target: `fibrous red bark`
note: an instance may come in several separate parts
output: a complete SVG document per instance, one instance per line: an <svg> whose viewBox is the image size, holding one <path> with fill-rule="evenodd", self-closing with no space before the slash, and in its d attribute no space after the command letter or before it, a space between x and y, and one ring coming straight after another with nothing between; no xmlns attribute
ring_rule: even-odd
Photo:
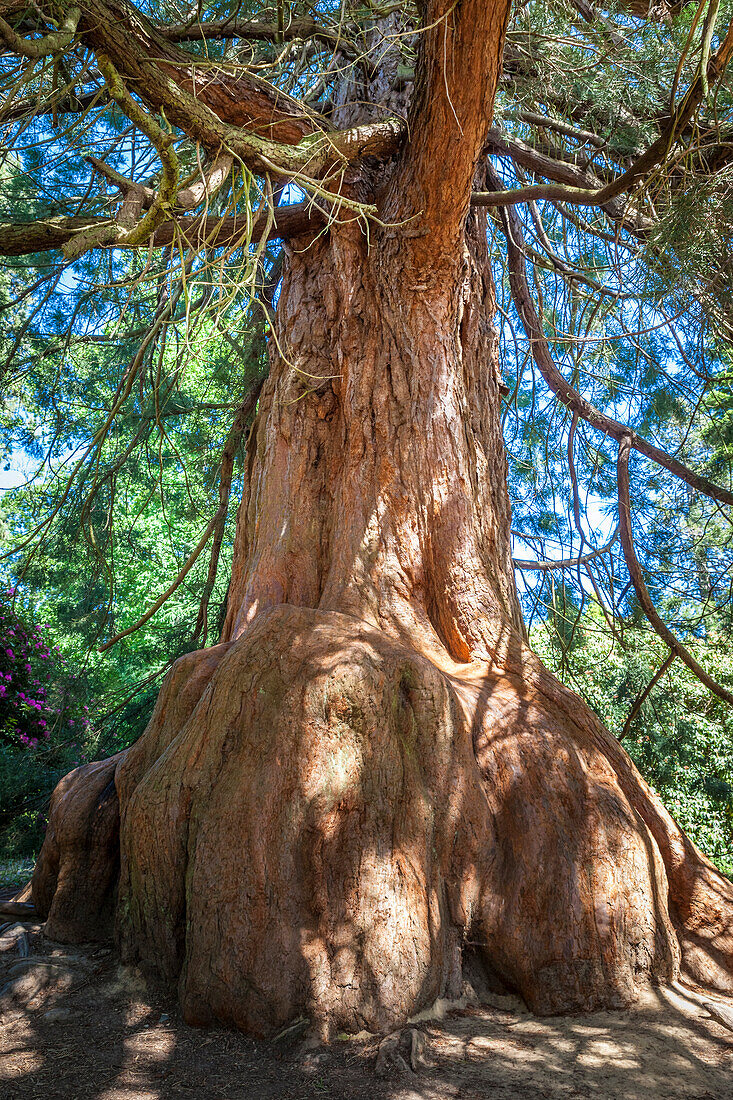
<svg viewBox="0 0 733 1100"><path fill-rule="evenodd" d="M252 438L223 643L174 665L145 736L116 763L91 766L57 802L40 868L53 861L54 839L87 813L97 787L114 771L121 816L117 933L122 952L178 982L184 1011L191 1023L218 1019L267 1035L303 1012L324 1029L390 1029L441 996L460 994L462 950L477 943L488 970L541 1014L628 1005L645 981L674 979L682 960L693 977L723 989L733 988L733 891L677 829L624 752L582 702L555 681L525 646L511 568L505 460L498 426L500 393L481 213L471 220L458 274L424 271L420 286L397 237L366 238L348 226L293 250L279 303L280 334ZM88 893L97 865L75 841L58 858L67 896L92 921L105 892ZM35 904L51 911L51 928L69 937L75 926L57 924L62 905L39 869ZM60 806L75 805L62 825Z"/></svg>
<svg viewBox="0 0 733 1100"><path fill-rule="evenodd" d="M53 939L70 942L108 938L112 931L119 866L119 807L115 781L115 772L123 753L109 759L83 766L68 774L56 787L51 800L48 825L41 853L35 868L32 883L32 897L36 908L46 920L46 933Z"/></svg>
<svg viewBox="0 0 733 1100"><path fill-rule="evenodd" d="M394 1028L439 997L460 993L462 952L477 949L494 980L517 990L540 1014L629 1005L644 982L672 980L682 964L698 981L733 989L733 889L677 829L621 748L582 702L554 680L527 647L513 577L497 356L484 213L466 215L470 188L489 121L506 9L466 0L423 35L411 124L413 147L384 170L379 191L384 219L367 234L354 222L293 242L279 300L270 372L251 437L222 645L178 661L164 685L148 730L118 763L89 766L55 802L52 836L44 847L34 885L35 903L56 920L58 890L76 900L73 918L96 930L113 894L100 880L81 908L84 887L101 861L75 841L95 799L84 784L113 772L119 803L119 881L114 905L120 950L178 983L184 1014L194 1024L219 1019L264 1036L304 1013L323 1031ZM456 55L481 86L468 94L444 59Z"/></svg>

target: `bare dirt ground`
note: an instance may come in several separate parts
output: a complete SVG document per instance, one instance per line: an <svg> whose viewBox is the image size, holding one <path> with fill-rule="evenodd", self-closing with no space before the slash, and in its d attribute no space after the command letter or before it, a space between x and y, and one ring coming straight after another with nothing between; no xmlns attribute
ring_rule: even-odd
<svg viewBox="0 0 733 1100"><path fill-rule="evenodd" d="M276 1042L258 1042L224 1029L194 1030L182 1022L171 994L147 986L138 972L120 967L110 949L61 945L46 939L39 924L0 920L0 1099L5 1100L159 1100L197 1096L212 1100L312 1100L519 1100L589 1098L596 1100L733 1100L733 1031L715 1018L703 1005L714 1001L733 1014L733 1003L684 986L649 991L633 1011L560 1018L534 1018L516 998L494 998L494 1005L452 1010L441 1020L422 1020L402 1034L403 1059L392 1057L383 1077L375 1072L380 1038L365 1035L339 1039L328 1048L309 1041L299 1026Z"/></svg>

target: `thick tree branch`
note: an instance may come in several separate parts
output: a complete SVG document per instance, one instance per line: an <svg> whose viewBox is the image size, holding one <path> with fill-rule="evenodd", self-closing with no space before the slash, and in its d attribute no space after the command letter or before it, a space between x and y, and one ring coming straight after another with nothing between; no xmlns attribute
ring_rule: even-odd
<svg viewBox="0 0 733 1100"><path fill-rule="evenodd" d="M260 41L277 42L299 40L315 40L330 46L346 47L350 45L337 30L318 23L311 17L294 18L281 27L277 24L255 19L250 20L233 18L213 21L199 21L159 26L159 31L168 41L179 43L184 42L238 39L248 41Z"/></svg>
<svg viewBox="0 0 733 1100"><path fill-rule="evenodd" d="M320 121L306 114L284 116L278 101L290 98L261 89L250 73L240 70L237 78L191 64L188 57L184 67L170 63L164 58L151 61L147 52L140 58L126 40L124 46L107 35L115 53L97 47L98 55L108 57L148 106L165 112L167 118L209 151L225 150L259 173L291 178L297 176L307 183L307 178L323 176L334 165L342 167L364 156L382 155L393 149L403 132L403 124L390 118L343 131L329 131Z"/></svg>
<svg viewBox="0 0 733 1100"><path fill-rule="evenodd" d="M695 0L675 0L671 4L664 0L622 0L619 4L620 9L627 12L635 17L650 21L668 22ZM572 0L578 11L582 13L582 4L589 10L591 20L598 17L592 5L584 0Z"/></svg>
<svg viewBox="0 0 733 1100"><path fill-rule="evenodd" d="M126 0L83 0L77 34L80 41L113 65L128 92L132 91L153 112L163 112L168 120L210 152L228 151L257 172L291 177L299 173L321 176L333 165L345 166L360 157L394 152L404 134L404 125L393 120L385 120L344 132L332 131L326 121L302 103L242 66L192 56L172 43L143 13Z"/></svg>
<svg viewBox="0 0 733 1100"><path fill-rule="evenodd" d="M404 146L384 204L384 220L397 222L414 217L416 229L426 235L410 238L418 263L425 263L455 245L461 234L469 206L471 189L479 158L491 120L498 80L500 76L509 5L507 0L430 0L425 4L408 123L409 141Z"/></svg>
<svg viewBox="0 0 733 1100"><path fill-rule="evenodd" d="M189 133L188 127L205 128L206 110L223 122L267 139L270 143L294 144L323 127L312 112L308 112L299 102L241 66L233 66L193 57L170 42L151 21L127 0L84 0L80 31L86 44L107 55L125 80L132 81L136 93L154 110L164 108L169 119ZM207 145L217 137L190 133L191 137Z"/></svg>
<svg viewBox="0 0 733 1100"><path fill-rule="evenodd" d="M267 233L267 239L287 239L311 232L318 232L326 223L326 214L310 202L276 208L269 230L267 217L264 213L256 219L247 238L247 219L245 215L224 217L206 216L174 218L166 222L153 233L152 240L153 247L163 247L179 239L194 247L206 245L213 247L230 246L238 241L256 243ZM72 239L91 230L112 224L108 217L55 217L27 223L0 223L0 255L9 257L26 255L60 249ZM136 245L123 241L106 247L130 248L148 246L149 240Z"/></svg>
<svg viewBox="0 0 733 1100"><path fill-rule="evenodd" d="M529 201L544 198L561 200L565 195L573 204L581 205L580 195L596 197L604 185L598 177L566 161L559 161L535 149L527 143L496 130L490 130L485 152L503 156L510 156L515 163L562 186L557 188L552 185L540 184L514 189L510 194L502 188L498 191L474 191L471 200L475 206L505 206L504 196L511 194L522 195L517 201ZM615 222L637 237L642 237L655 224L636 210L625 197L616 196L597 202L589 200L582 205L597 205Z"/></svg>
<svg viewBox="0 0 733 1100"><path fill-rule="evenodd" d="M17 34L4 18L0 17L0 37L11 52L31 60L38 60L63 51L70 45L74 38L81 16L81 8L74 6L67 11L61 24L56 31L37 39L27 39Z"/></svg>
<svg viewBox="0 0 733 1100"><path fill-rule="evenodd" d="M223 185L233 166L234 161L232 156L225 154L216 158L203 172L197 180L177 192L175 199L175 206L187 211L195 209L200 203L213 197ZM128 196L140 205L141 209L149 208L154 201L155 193L153 189L147 186L122 175L103 161L93 156L89 156L85 159L127 198Z"/></svg>
<svg viewBox="0 0 733 1100"><path fill-rule="evenodd" d="M193 210L202 202L211 198L220 190L233 167L233 157L227 153L216 158L199 179L185 188L179 191L176 197L176 205L186 210Z"/></svg>

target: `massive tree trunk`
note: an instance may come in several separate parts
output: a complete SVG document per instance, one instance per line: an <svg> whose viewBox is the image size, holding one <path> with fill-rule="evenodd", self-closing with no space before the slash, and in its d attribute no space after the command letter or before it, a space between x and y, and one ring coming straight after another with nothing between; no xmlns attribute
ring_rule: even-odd
<svg viewBox="0 0 733 1100"><path fill-rule="evenodd" d="M624 752L583 703L555 680L528 649L513 579L509 507L500 413L501 390L484 215L465 212L493 97L504 15L495 8L493 42L480 58L462 52L465 64L490 72L479 97L463 103L460 85L443 95L429 65L446 51L424 34L410 150L381 181L381 222L366 233L356 221L292 242L280 297L270 373L250 440L225 629L221 645L183 658L168 675L146 734L122 758L93 773L94 791L80 773L58 794L33 886L51 936L78 937L83 912L96 935L114 904L116 934L124 957L147 964L178 984L185 1017L196 1024L219 1019L264 1036L304 1013L323 1031L393 1028L441 996L460 995L464 953L477 952L492 980L517 991L540 1014L629 1005L644 982L673 980L682 963L698 981L733 990L733 890L679 831ZM113 849L119 820L119 881L99 879L99 844Z"/></svg>

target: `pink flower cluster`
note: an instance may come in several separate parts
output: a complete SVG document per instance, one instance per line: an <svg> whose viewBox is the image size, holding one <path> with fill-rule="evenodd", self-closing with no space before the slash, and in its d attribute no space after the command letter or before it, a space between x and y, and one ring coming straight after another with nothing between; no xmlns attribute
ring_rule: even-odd
<svg viewBox="0 0 733 1100"><path fill-rule="evenodd" d="M48 625L28 628L11 605L0 598L0 734L3 740L32 749L50 740L52 729L75 730L75 718L68 715L70 701L77 718L79 702L74 702L74 689L69 696L68 684L72 683L68 673L61 670L66 664L58 646L51 648L41 635ZM86 708L79 724L82 732L90 726ZM11 588L4 595L9 598L16 596L18 590ZM66 686L59 692L60 682Z"/></svg>

